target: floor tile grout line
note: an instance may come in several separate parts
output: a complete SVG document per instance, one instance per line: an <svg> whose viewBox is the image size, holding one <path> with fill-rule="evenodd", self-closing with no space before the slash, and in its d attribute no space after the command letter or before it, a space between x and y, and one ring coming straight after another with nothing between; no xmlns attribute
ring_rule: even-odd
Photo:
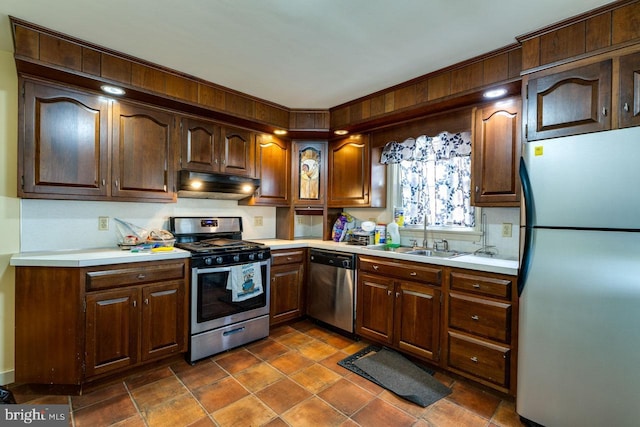
<svg viewBox="0 0 640 427"><path fill-rule="evenodd" d="M181 379L174 370L170 367L169 368L169 369L173 374L176 378L179 383L186 389L188 393L197 403L209 419L217 426L219 426L219 425L208 411L203 405L198 398L194 395L192 391ZM221 380L213 382L216 383ZM221 366L220 368L224 370Z"/></svg>
<svg viewBox="0 0 640 427"><path fill-rule="evenodd" d="M146 419L142 413L131 391L126 383L126 381L123 381L123 384L128 395L137 412L144 424L144 425L148 427L148 423Z"/></svg>

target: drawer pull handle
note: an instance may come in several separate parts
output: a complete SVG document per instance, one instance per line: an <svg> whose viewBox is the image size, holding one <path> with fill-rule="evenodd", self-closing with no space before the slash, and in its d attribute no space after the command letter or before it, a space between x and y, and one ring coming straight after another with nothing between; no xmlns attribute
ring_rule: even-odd
<svg viewBox="0 0 640 427"><path fill-rule="evenodd" d="M477 315L473 315L472 314L471 319L476 321L479 320L479 316Z"/></svg>
<svg viewBox="0 0 640 427"><path fill-rule="evenodd" d="M417 276L417 272L412 271L410 274L410 276Z"/></svg>
<svg viewBox="0 0 640 427"><path fill-rule="evenodd" d="M481 286L479 284L475 283L471 286L475 289L479 289Z"/></svg>
<svg viewBox="0 0 640 427"><path fill-rule="evenodd" d="M288 262L289 261L293 260L293 258L291 257L287 257Z"/></svg>
<svg viewBox="0 0 640 427"><path fill-rule="evenodd" d="M478 358L474 356L470 358L471 361L475 363L478 363Z"/></svg>
<svg viewBox="0 0 640 427"><path fill-rule="evenodd" d="M146 276L144 274L140 274L136 277L140 280L146 279L145 278Z"/></svg>
<svg viewBox="0 0 640 427"><path fill-rule="evenodd" d="M373 269L377 271L379 268L379 266L377 265L373 265Z"/></svg>

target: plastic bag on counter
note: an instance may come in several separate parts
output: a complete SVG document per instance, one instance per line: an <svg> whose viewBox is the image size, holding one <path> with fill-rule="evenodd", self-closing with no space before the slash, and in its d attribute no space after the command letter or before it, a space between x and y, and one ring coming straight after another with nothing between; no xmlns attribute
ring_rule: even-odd
<svg viewBox="0 0 640 427"><path fill-rule="evenodd" d="M114 218L118 235L118 239L119 245L133 246L144 243L148 240L150 233L149 231L136 225L117 218Z"/></svg>
<svg viewBox="0 0 640 427"><path fill-rule="evenodd" d="M332 232L332 240L335 242L340 242L344 241L347 235L355 226L355 219L349 214L345 212L342 212L334 224Z"/></svg>

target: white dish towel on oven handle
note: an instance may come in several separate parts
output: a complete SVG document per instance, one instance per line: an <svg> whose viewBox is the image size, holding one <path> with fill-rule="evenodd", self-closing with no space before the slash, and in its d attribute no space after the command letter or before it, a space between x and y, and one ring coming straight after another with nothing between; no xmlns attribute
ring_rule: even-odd
<svg viewBox="0 0 640 427"><path fill-rule="evenodd" d="M262 282L261 268L260 263L254 263L238 265L230 267L230 269L226 289L232 291L232 302L238 302L261 295L264 292Z"/></svg>

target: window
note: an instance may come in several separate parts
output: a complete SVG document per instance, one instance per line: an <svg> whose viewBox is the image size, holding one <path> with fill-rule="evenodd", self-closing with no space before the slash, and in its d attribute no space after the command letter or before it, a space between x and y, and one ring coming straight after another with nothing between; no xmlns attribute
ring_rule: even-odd
<svg viewBox="0 0 640 427"><path fill-rule="evenodd" d="M393 142L386 145L382 155L382 163L396 164L396 181L399 185L398 199L404 209L405 226L423 225L426 215L428 227L461 228L467 229L475 227L475 209L470 205L471 177L471 141L469 132L453 134L444 132L434 137L421 136L416 139L410 138L401 143Z"/></svg>

